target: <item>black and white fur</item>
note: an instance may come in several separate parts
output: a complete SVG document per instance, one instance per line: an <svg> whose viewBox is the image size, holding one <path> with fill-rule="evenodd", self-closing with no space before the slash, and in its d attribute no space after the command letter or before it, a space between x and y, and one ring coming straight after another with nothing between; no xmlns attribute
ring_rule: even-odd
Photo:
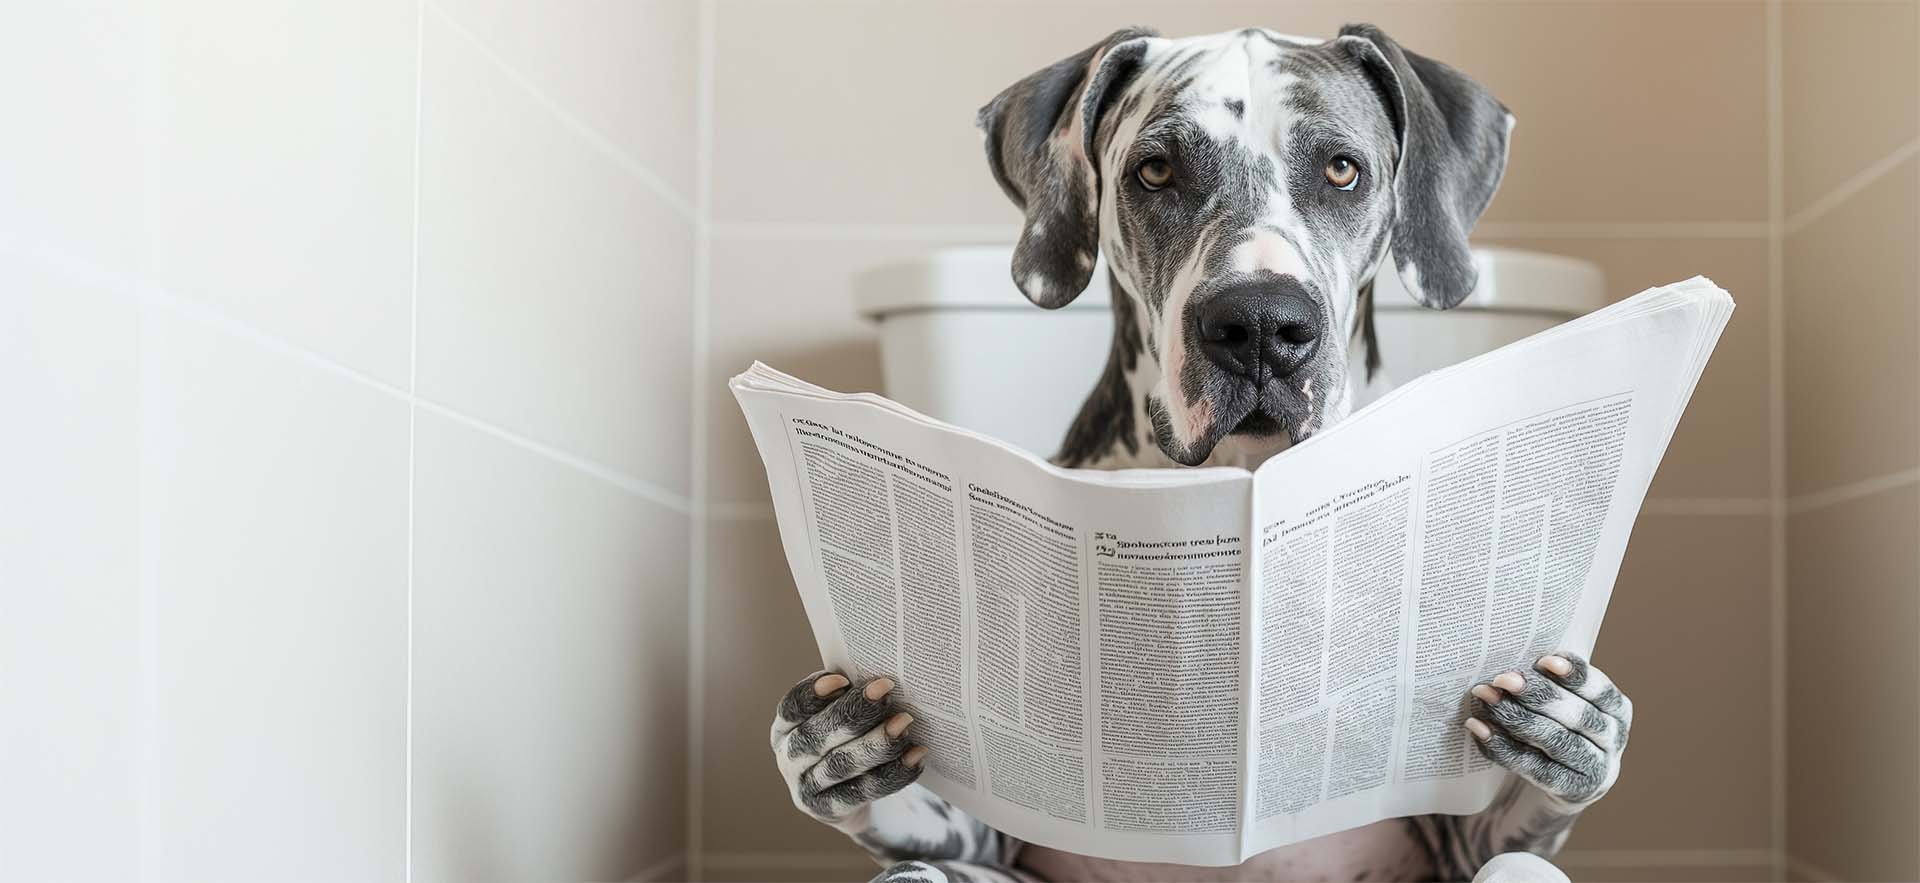
<svg viewBox="0 0 1920 883"><path fill-rule="evenodd" d="M1255 29L1173 41L1139 29L1123 30L1014 84L979 112L993 176L1026 216L1012 266L1015 283L1039 307L1060 308L1087 287L1100 252L1111 267L1115 332L1108 363L1054 459L1066 466L1253 465L1345 417L1380 363L1370 329L1372 279L1389 256L1406 287L1427 307L1448 309L1468 296L1477 278L1466 235L1492 198L1505 167L1512 115L1482 87L1450 67L1404 50L1373 26L1353 25L1326 42ZM1295 875L1331 879L1467 879L1499 853L1557 853L1577 815L1613 785L1631 723L1631 704L1600 670L1564 652L1538 660L1512 660L1512 670L1471 691L1469 726L1486 756L1515 774L1490 808L1476 815L1400 818L1255 857L1261 876ZM1060 862L987 827L915 783L925 751L910 751L911 731L889 734L891 681L847 684L822 672L801 681L781 703L772 730L773 750L798 808L851 836L888 867L876 880L1027 881ZM1350 186L1336 187L1329 164L1341 157L1360 167ZM1162 186L1149 186L1149 162L1172 171ZM1098 876L1102 863L1087 859L1071 872ZM1216 869L1177 869L1189 879Z"/></svg>

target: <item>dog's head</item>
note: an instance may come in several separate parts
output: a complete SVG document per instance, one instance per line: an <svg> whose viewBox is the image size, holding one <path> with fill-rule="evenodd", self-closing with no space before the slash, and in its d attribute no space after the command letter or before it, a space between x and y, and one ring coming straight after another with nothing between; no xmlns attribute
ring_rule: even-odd
<svg viewBox="0 0 1920 883"><path fill-rule="evenodd" d="M1447 66L1406 51L1373 26L1354 25L1329 42L1290 37L1259 29L1172 41L1143 30L1124 30L1011 86L980 111L990 166L1003 190L1026 214L1013 262L1013 279L1030 300L1047 309L1067 304L1087 286L1101 251L1111 267L1119 316L1146 351L1129 376L1161 452L1183 465L1204 463L1224 441L1269 453L1303 439L1348 413L1348 348L1361 329L1364 291L1388 252L1408 290L1429 308L1450 308L1470 294L1477 277L1466 234L1492 198L1504 169L1512 115L1481 86Z"/></svg>

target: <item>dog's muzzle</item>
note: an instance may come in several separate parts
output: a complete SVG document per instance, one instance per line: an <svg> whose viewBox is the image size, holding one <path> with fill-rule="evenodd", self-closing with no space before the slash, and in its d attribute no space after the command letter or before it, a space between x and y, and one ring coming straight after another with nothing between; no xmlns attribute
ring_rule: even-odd
<svg viewBox="0 0 1920 883"><path fill-rule="evenodd" d="M1289 377L1312 360L1325 328L1317 303L1296 280L1285 278L1238 283L1215 294L1194 311L1197 336L1208 359L1223 372L1247 379L1257 388L1271 380Z"/></svg>

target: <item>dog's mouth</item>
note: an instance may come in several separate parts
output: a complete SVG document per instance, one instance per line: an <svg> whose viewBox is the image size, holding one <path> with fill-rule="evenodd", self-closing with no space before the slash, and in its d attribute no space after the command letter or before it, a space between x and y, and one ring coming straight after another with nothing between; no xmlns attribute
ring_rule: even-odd
<svg viewBox="0 0 1920 883"><path fill-rule="evenodd" d="M1206 410L1213 418L1201 433L1182 445L1174 437L1169 423L1161 418L1164 413L1154 415L1162 450L1177 462L1191 466L1205 463L1221 443L1231 437L1257 443L1257 447L1279 450L1304 441L1320 427L1314 403L1289 394L1282 384L1270 383L1257 389L1250 383L1215 389L1206 401Z"/></svg>
<svg viewBox="0 0 1920 883"><path fill-rule="evenodd" d="M1257 408L1250 412L1236 425L1229 431L1227 435L1239 435L1257 438L1269 438L1288 431L1287 421L1282 417ZM1303 439L1292 438L1295 443Z"/></svg>

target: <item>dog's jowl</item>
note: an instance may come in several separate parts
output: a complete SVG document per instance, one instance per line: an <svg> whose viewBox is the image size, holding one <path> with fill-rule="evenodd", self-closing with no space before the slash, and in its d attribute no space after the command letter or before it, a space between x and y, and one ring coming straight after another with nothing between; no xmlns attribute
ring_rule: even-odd
<svg viewBox="0 0 1920 883"><path fill-rule="evenodd" d="M1369 330L1374 274L1393 271L1424 305L1441 310L1461 303L1477 280L1466 236L1495 194L1505 166L1513 117L1491 94L1460 71L1410 52L1372 26L1354 25L1329 40L1304 39L1257 28L1182 40L1126 29L1015 83L979 111L990 169L1025 219L1010 271L1022 292L1041 308L1062 307L1086 288L1101 254L1110 269L1116 325L1107 365L1055 457L1063 465L1103 467L1235 464L1249 467L1342 419L1383 363ZM1400 818L1271 851L1236 869L1129 866L1017 843L915 784L927 749L912 746L912 723L888 708L891 680L855 684L829 672L810 675L780 702L772 730L773 750L796 807L854 838L886 865L885 880L1246 879L1402 880L1467 878L1499 852L1555 853L1581 810L1604 794L1617 776L1633 712L1607 676L1572 654L1507 661L1512 670L1470 691L1468 728L1488 757L1514 774L1492 806L1477 815Z"/></svg>

